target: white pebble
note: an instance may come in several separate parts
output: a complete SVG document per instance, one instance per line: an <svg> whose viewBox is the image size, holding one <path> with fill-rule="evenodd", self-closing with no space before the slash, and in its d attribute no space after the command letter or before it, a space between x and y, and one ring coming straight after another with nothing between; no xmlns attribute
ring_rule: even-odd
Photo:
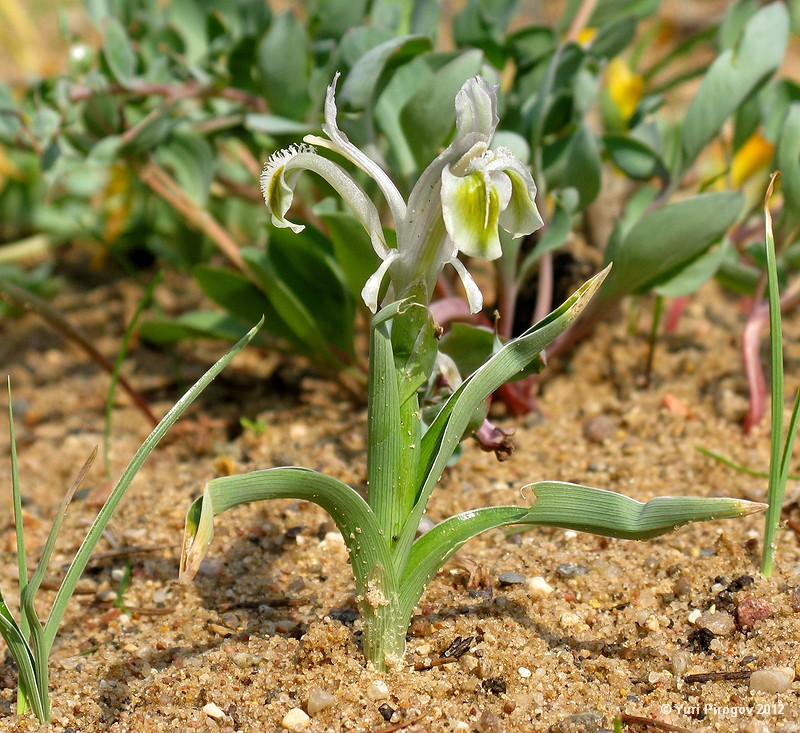
<svg viewBox="0 0 800 733"><path fill-rule="evenodd" d="M751 675L748 688L752 691L761 691L775 693L783 692L789 689L795 677L795 672L793 668L789 667L778 667L753 671Z"/></svg>
<svg viewBox="0 0 800 733"><path fill-rule="evenodd" d="M729 613L722 611L718 611L711 613L707 611L697 619L696 624L698 627L706 629L718 636L727 636L733 634L736 629L736 625L734 619Z"/></svg>
<svg viewBox="0 0 800 733"><path fill-rule="evenodd" d="M518 674L523 678L525 679L530 678L532 674L531 670L525 667L520 667L518 670Z"/></svg>
<svg viewBox="0 0 800 733"><path fill-rule="evenodd" d="M375 680L367 687L366 696L371 700L375 701L385 699L389 697L389 690L387 684L381 680Z"/></svg>
<svg viewBox="0 0 800 733"><path fill-rule="evenodd" d="M336 698L331 694L325 690L320 688L315 688L310 691L307 706L307 713L312 716L324 709L336 703Z"/></svg>
<svg viewBox="0 0 800 733"><path fill-rule="evenodd" d="M300 708L292 708L283 717L281 724L284 729L292 731L301 731L308 727L311 718Z"/></svg>
<svg viewBox="0 0 800 733"><path fill-rule="evenodd" d="M207 703L202 709L203 713L212 718L216 720L224 719L225 715L224 711L214 703Z"/></svg>
<svg viewBox="0 0 800 733"><path fill-rule="evenodd" d="M582 618L576 614L571 612L566 612L561 615L559 622L562 628L571 628L579 625L583 623Z"/></svg>
<svg viewBox="0 0 800 733"><path fill-rule="evenodd" d="M554 589L542 576L536 576L529 579L526 586L528 591L532 598L542 598L546 597L552 593Z"/></svg>

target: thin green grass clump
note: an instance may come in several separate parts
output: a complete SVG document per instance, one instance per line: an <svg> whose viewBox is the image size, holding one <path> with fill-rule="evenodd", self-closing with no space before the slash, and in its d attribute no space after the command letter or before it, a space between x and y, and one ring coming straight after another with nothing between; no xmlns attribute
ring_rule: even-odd
<svg viewBox="0 0 800 733"><path fill-rule="evenodd" d="M772 576L778 526L780 521L785 490L800 417L800 390L796 395L786 437L783 446L784 372L780 298L774 238L769 203L777 173L770 180L764 203L765 221L765 237L767 272L767 292L769 307L771 370L771 448L768 490L768 507L765 522L761 569L764 576Z"/></svg>
<svg viewBox="0 0 800 733"><path fill-rule="evenodd" d="M17 713L21 714L30 708L39 721L45 722L50 719L51 710L48 675L48 660L68 603L87 564L109 521L135 476L150 454L169 429L208 385L228 363L255 335L261 324L259 323L192 386L161 420L135 454L98 514L66 572L45 622L41 622L35 606L36 596L46 572L69 503L86 476L98 451L93 452L59 506L39 561L30 576L27 566L23 520L10 382L8 384L12 491L19 577L19 600L20 616L18 621L0 594L0 632L18 669L19 675L17 702Z"/></svg>
<svg viewBox="0 0 800 733"><path fill-rule="evenodd" d="M566 302L515 339L496 343L483 363L461 382L448 356L439 350L438 329L429 307L437 279L444 267L453 267L460 278L472 313L482 308L482 293L457 255L495 259L503 253L499 228L512 237L526 236L543 224L535 204L536 188L529 170L507 148L490 146L498 123L496 90L480 77L468 80L456 97L456 135L452 143L427 166L406 201L381 167L350 142L337 126L334 86L329 87L325 108L325 137L306 136L307 144L272 155L262 175L262 188L274 225L299 232L303 226L285 219L300 172L310 169L326 180L350 206L364 228L381 263L363 287L362 296L373 313L369 355L367 499L343 482L303 467L282 467L213 479L188 511L181 566L183 577L195 575L213 537L214 517L236 506L261 499L291 498L316 502L332 516L349 550L363 625L363 652L379 671L403 659L410 617L431 579L465 542L486 530L509 526L555 526L626 539L647 539L694 521L739 517L763 509L763 505L732 498L658 497L644 504L603 489L550 481L529 484L530 505L479 507L444 520L420 537L417 532L430 497L460 443L485 422L488 398L502 386L541 367L543 350L574 322L607 277L609 266L578 289ZM386 200L396 234L396 246L387 243L380 215L359 184L337 162L318 154L311 144L338 154L372 178Z"/></svg>

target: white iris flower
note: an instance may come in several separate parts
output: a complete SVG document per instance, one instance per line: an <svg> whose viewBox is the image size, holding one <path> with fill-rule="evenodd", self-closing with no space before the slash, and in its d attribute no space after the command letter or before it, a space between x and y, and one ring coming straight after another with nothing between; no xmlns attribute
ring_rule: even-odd
<svg viewBox="0 0 800 733"><path fill-rule="evenodd" d="M506 148L488 148L498 123L496 89L479 76L467 81L456 96L456 135L452 143L426 168L412 190L407 203L384 170L348 140L336 124L335 86L338 74L326 94L324 132L327 137L305 136L305 144L277 152L268 159L261 177L262 191L274 224L300 232L303 227L284 218L291 205L295 183L301 171L310 170L323 177L349 205L369 235L374 249L383 262L362 289L363 300L376 313L381 285L388 272L392 299L411 297L427 305L443 266L450 263L460 275L473 314L482 308L482 294L459 258L458 253L490 260L502 255L498 226L515 236L529 235L543 224L535 203L536 188L529 169ZM386 199L397 236L397 249L386 244L378 211L363 190L341 166L317 154L312 144L338 153L372 177Z"/></svg>

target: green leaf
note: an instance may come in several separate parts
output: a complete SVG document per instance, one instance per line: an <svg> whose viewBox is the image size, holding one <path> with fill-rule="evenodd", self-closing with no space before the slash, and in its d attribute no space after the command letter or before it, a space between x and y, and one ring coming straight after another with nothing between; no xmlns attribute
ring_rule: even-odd
<svg viewBox="0 0 800 733"><path fill-rule="evenodd" d="M436 38L441 9L439 0L374 0L371 10L372 24L391 30L395 35L406 36L413 34L422 34L432 38Z"/></svg>
<svg viewBox="0 0 800 733"><path fill-rule="evenodd" d="M488 60L497 68L502 68L505 61L505 47L504 38L506 29L517 10L517 0L469 0L465 8L455 16L453 23L453 33L456 44L459 48L471 47L480 49L485 53Z"/></svg>
<svg viewBox="0 0 800 733"><path fill-rule="evenodd" d="M313 3L313 12L309 20L309 26L312 36L317 39L330 39L339 40L349 30L361 25L368 8L368 0L326 0Z"/></svg>
<svg viewBox="0 0 800 733"><path fill-rule="evenodd" d="M744 198L739 192L715 192L703 194L659 208L639 218L624 235L613 239L606 252L606 260L614 263L613 270L598 294L597 302L614 301L630 294L646 292L672 277L706 251L711 245L720 240L726 231L736 220L742 208Z"/></svg>
<svg viewBox="0 0 800 733"><path fill-rule="evenodd" d="M310 133L315 129L312 126L289 118L271 114L251 113L244 116L244 127L253 132L263 133L274 136L298 136Z"/></svg>
<svg viewBox="0 0 800 733"><path fill-rule="evenodd" d="M675 276L654 288L656 294L666 297L681 297L695 292L704 284L716 275L730 248L729 244L726 239L722 245L705 253L685 267Z"/></svg>
<svg viewBox="0 0 800 733"><path fill-rule="evenodd" d="M245 276L238 272L206 265L201 265L192 269L193 276L205 294L241 323L251 323L264 316L269 325L268 330L279 338L295 343L293 333L279 317L262 289ZM197 326L201 325L196 322L190 325Z"/></svg>
<svg viewBox="0 0 800 733"><path fill-rule="evenodd" d="M456 364L461 375L467 375L471 374L481 367L491 356L495 350L495 335L491 329L464 323L455 322L449 327L439 343L439 350L451 358Z"/></svg>
<svg viewBox="0 0 800 733"><path fill-rule="evenodd" d="M410 305L398 314L393 320L391 338L395 373L398 383L400 404L406 402L429 378L433 371L438 349L433 320L429 308L417 305Z"/></svg>
<svg viewBox="0 0 800 733"><path fill-rule="evenodd" d="M463 53L434 73L432 77L422 85L403 107L400 118L403 134L410 145L418 168L422 168L436 156L453 128L455 120L454 103L455 96L466 80L479 72L483 56L480 51L472 50Z"/></svg>
<svg viewBox="0 0 800 733"><path fill-rule="evenodd" d="M606 150L613 163L627 176L635 180L648 180L656 176L666 181L669 175L666 166L658 153L651 147L645 143L633 137L621 135L604 135L603 142Z"/></svg>
<svg viewBox="0 0 800 733"><path fill-rule="evenodd" d="M375 272L380 264L380 259L373 249L369 236L361 224L352 213L335 211L325 212L317 209L316 213L327 229L337 263L341 268L352 298L356 302L360 301L361 291L369 277Z"/></svg>
<svg viewBox="0 0 800 733"><path fill-rule="evenodd" d="M579 194L579 209L585 209L597 196L600 190L601 180L601 161L595 137L587 125L583 123L573 136L568 153L566 168L561 180L561 188L574 188Z"/></svg>
<svg viewBox="0 0 800 733"><path fill-rule="evenodd" d="M275 114L297 120L304 120L311 101L307 90L309 78L310 58L310 50L304 27L292 13L288 11L274 18L271 26L259 44L257 54L257 67L262 85L262 89L271 110Z"/></svg>
<svg viewBox="0 0 800 733"><path fill-rule="evenodd" d="M446 402L423 437L420 458L420 479L418 496L413 511L404 525L396 556L402 560L409 550L429 497L459 443L476 410L493 392L523 371L561 333L577 318L608 274L607 268L585 283L557 309L517 338L508 342L479 369L467 378L461 386Z"/></svg>
<svg viewBox="0 0 800 733"><path fill-rule="evenodd" d="M642 19L652 16L657 11L660 4L659 0L599 0L593 12L589 23L590 27L601 27L619 20L627 16L631 16Z"/></svg>
<svg viewBox="0 0 800 733"><path fill-rule="evenodd" d="M165 7L165 13L171 26L183 42L185 59L188 65L198 64L208 51L208 40L206 20L206 4L196 2L196 0L171 0Z"/></svg>
<svg viewBox="0 0 800 733"><path fill-rule="evenodd" d="M314 228L308 226L299 236L286 229L271 228L266 256L283 284L310 313L317 327L327 342L348 355L353 355L353 335L356 300L350 295L344 273L334 255L330 241ZM265 256L259 249L248 248L243 252L248 262L259 263Z"/></svg>
<svg viewBox="0 0 800 733"><path fill-rule="evenodd" d="M170 138L155 150L155 158L158 163L170 169L183 190L187 194L197 203L204 207L208 204L211 184L215 170L214 164L215 156L207 140L200 134L188 126L188 124L174 129Z"/></svg>
<svg viewBox="0 0 800 733"><path fill-rule="evenodd" d="M705 76L699 90L690 105L683 123L681 141L684 171L692 163L703 148L720 130L723 124L736 110L747 99L772 76L782 63L788 41L789 19L785 6L781 3L774 2L761 9L747 24L737 48L724 51L712 64Z"/></svg>
<svg viewBox="0 0 800 733"><path fill-rule="evenodd" d="M24 712L24 704L28 703L40 722L46 722L49 717L49 695L47 690L42 691L38 686L34 655L24 635L1 596L0 597L0 632L16 665L18 670L20 690L24 701L17 712Z"/></svg>
<svg viewBox="0 0 800 733"><path fill-rule="evenodd" d="M617 20L606 24L599 28L598 33L589 45L589 52L592 56L604 59L610 59L618 55L627 48L634 38L636 33L637 23L635 17L625 16Z"/></svg>
<svg viewBox="0 0 800 733"><path fill-rule="evenodd" d="M734 48L741 37L747 24L760 8L759 0L735 0L730 5L718 30L717 36L720 49L725 50Z"/></svg>
<svg viewBox="0 0 800 733"><path fill-rule="evenodd" d="M343 110L362 111L368 108L373 97L379 79L387 67L400 65L421 54L431 50L431 39L426 37L404 36L391 39L377 46L366 53L352 66L337 96L337 102Z"/></svg>
<svg viewBox="0 0 800 733"><path fill-rule="evenodd" d="M563 203L563 190L556 200L556 207L532 251L527 255L518 269L517 280L520 284L526 282L536 264L543 254L554 251L563 245L572 230L572 216Z"/></svg>
<svg viewBox="0 0 800 733"><path fill-rule="evenodd" d="M790 107L783 126L777 153L777 166L781 173L780 181L784 194L784 203L787 209L796 217L800 217L800 104L795 103Z"/></svg>
<svg viewBox="0 0 800 733"><path fill-rule="evenodd" d="M381 309L373 320L371 332L368 395L368 444L367 469L369 504L374 512L383 534L392 537L402 521L398 499L401 489L408 477L401 475L402 452L403 444L400 428L401 414L401 403L390 330L390 320L397 316L399 304L394 303Z"/></svg>
<svg viewBox="0 0 800 733"><path fill-rule="evenodd" d="M373 511L355 490L338 480L309 469L296 467L279 467L238 475L221 477L206 483L202 497L193 503L186 517L180 574L185 578L194 576L213 538L213 523L216 516L243 504L270 499L293 499L313 502L326 510L336 524L354 560L351 564L359 592L365 594L369 572L376 566L391 568L387 545Z"/></svg>
<svg viewBox="0 0 800 733"><path fill-rule="evenodd" d="M147 342L158 345L165 345L184 340L192 340L200 338L209 338L222 341L234 342L243 336L247 330L240 321L228 315L215 311L190 311L174 319L154 319L143 323L139 328L139 336ZM257 342L262 340L257 338Z"/></svg>
<svg viewBox="0 0 800 733"><path fill-rule="evenodd" d="M535 26L522 29L507 36L506 41L515 64L521 71L527 70L552 53L558 43L556 34L552 28Z"/></svg>
<svg viewBox="0 0 800 733"><path fill-rule="evenodd" d="M347 307L347 302L340 302L331 310L326 310L320 305L325 294L323 290L305 289L295 289L286 276L286 271L281 271L267 254L253 248L241 249L241 254L251 272L257 280L270 305L290 330L294 341L304 352L313 355L328 367L338 368L344 365L342 355L337 355L331 348L331 342L321 326L330 324L332 318L341 323L345 322L338 317ZM317 287L327 283L323 281L317 281ZM341 332L337 339L342 340ZM352 344L352 339L347 343Z"/></svg>
<svg viewBox="0 0 800 733"><path fill-rule="evenodd" d="M134 80L136 69L136 55L127 33L120 22L115 17L108 17L103 20L103 57L114 79L123 86L129 86Z"/></svg>
<svg viewBox="0 0 800 733"><path fill-rule="evenodd" d="M414 542L402 580L401 605L405 608L415 605L431 578L466 541L488 530L511 525L553 526L622 539L644 540L672 531L687 523L741 517L764 509L766 505L738 499L694 497L658 497L643 503L611 491L563 482L540 482L527 486L533 499L530 508L510 506L479 508L448 518Z"/></svg>

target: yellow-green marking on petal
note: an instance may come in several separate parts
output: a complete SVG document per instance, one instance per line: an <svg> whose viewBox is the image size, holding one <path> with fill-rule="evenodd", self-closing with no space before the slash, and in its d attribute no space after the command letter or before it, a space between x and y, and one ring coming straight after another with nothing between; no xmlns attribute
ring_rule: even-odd
<svg viewBox="0 0 800 733"><path fill-rule="evenodd" d="M491 260L495 259L501 255L502 251L498 233L498 224L501 208L500 191L494 186L490 186L483 173L478 171L462 177L452 175L449 170L444 170L442 177L442 204L445 223L449 234L458 250L470 256Z"/></svg>

